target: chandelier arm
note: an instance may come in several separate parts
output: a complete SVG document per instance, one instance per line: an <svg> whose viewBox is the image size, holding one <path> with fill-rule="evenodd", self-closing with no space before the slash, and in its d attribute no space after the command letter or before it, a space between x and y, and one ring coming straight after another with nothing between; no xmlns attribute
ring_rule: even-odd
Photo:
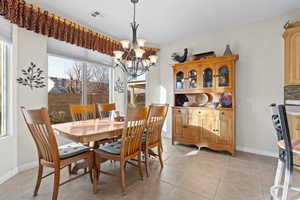
<svg viewBox="0 0 300 200"><path fill-rule="evenodd" d="M122 70L122 71L127 73L128 71L125 64L121 61L120 62L120 66Z"/></svg>
<svg viewBox="0 0 300 200"><path fill-rule="evenodd" d="M137 74L138 68L138 61L135 57L133 64L134 62L134 72L132 73Z"/></svg>
<svg viewBox="0 0 300 200"><path fill-rule="evenodd" d="M129 56L130 56L131 48L130 48L124 52L126 53L124 54L127 54L124 59L124 60L128 60Z"/></svg>

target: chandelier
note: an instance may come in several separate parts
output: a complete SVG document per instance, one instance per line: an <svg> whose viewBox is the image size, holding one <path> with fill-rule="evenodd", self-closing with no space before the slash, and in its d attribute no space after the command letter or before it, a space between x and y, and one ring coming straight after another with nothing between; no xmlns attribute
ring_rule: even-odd
<svg viewBox="0 0 300 200"><path fill-rule="evenodd" d="M140 25L136 23L136 4L140 1L138 0L131 0L134 6L133 22L131 23L132 33L132 41L126 40L120 41L123 49L123 51L114 51L114 62L117 67L121 67L122 71L126 73L129 79L133 79L144 74L148 71L149 71L150 67L156 64L158 59L159 58L155 55L151 55L147 57L146 58L145 42L147 42L143 39L137 39L137 30L139 26Z"/></svg>

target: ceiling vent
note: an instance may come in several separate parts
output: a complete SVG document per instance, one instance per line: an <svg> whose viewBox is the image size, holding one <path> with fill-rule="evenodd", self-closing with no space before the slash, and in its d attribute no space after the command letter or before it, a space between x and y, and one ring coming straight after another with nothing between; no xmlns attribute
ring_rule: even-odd
<svg viewBox="0 0 300 200"><path fill-rule="evenodd" d="M103 14L98 11L95 11L90 14L90 15L95 18L98 17L104 17Z"/></svg>

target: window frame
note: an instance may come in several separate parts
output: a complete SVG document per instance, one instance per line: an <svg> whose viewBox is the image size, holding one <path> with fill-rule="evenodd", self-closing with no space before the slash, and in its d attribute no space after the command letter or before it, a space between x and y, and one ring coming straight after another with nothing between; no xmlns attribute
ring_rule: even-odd
<svg viewBox="0 0 300 200"><path fill-rule="evenodd" d="M82 71L81 71L83 79L81 82L81 89L82 87L81 96L81 105L86 105L88 102L88 84L89 84L86 78L88 66L91 65L99 66L100 67L104 67L109 69L108 73L108 77L109 83L108 81L109 87L108 86L109 92L109 98L108 100L110 104L112 101L112 96L114 95L113 84L112 71L113 73L113 65L105 64L100 62L98 63L72 57L69 57L55 54L49 53L48 54L48 63L49 64L49 57L53 57L71 60L75 62L78 62L82 63ZM49 72L47 72L47 76L49 76ZM48 68L51 67L48 64L48 67Z"/></svg>
<svg viewBox="0 0 300 200"><path fill-rule="evenodd" d="M1 115L1 123L0 138L8 136L7 130L8 122L8 117L7 113L8 107L7 97L8 93L8 68L9 64L10 48L10 44L4 41L5 40L0 40L0 45L2 50L0 52L2 54L1 57L3 58L0 62L2 62L2 71L1 76L2 80L2 84L0 88L2 92L2 105L0 105L2 107L1 110L2 110Z"/></svg>

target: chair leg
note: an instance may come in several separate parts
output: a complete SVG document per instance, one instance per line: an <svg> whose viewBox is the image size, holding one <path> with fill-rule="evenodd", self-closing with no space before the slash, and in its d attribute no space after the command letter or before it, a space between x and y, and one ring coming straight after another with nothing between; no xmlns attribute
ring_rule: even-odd
<svg viewBox="0 0 300 200"><path fill-rule="evenodd" d="M70 176L72 173L72 164L70 164L69 166L68 164L68 170Z"/></svg>
<svg viewBox="0 0 300 200"><path fill-rule="evenodd" d="M290 169L289 171L287 167L286 166L285 174L285 178L283 187L283 191L282 200L288 200L288 193L289 189L292 179L292 175Z"/></svg>
<svg viewBox="0 0 300 200"><path fill-rule="evenodd" d="M160 139L160 144L161 152L163 152L163 148L162 139Z"/></svg>
<svg viewBox="0 0 300 200"><path fill-rule="evenodd" d="M97 178L98 174L98 169L93 168L95 169L92 170L93 178L93 193L96 194L97 188L96 190L98 180L98 176Z"/></svg>
<svg viewBox="0 0 300 200"><path fill-rule="evenodd" d="M86 161L89 163L89 170L88 168L89 172L90 180L93 185L93 170L92 172L94 165L94 160L91 158Z"/></svg>
<svg viewBox="0 0 300 200"><path fill-rule="evenodd" d="M39 164L38 171L38 175L36 185L34 192L34 196L37 196L38 190L39 190L42 179L43 171L43 165Z"/></svg>
<svg viewBox="0 0 300 200"><path fill-rule="evenodd" d="M126 194L125 187L125 161L121 161L120 164L120 168L121 178L121 182L122 190L123 194Z"/></svg>
<svg viewBox="0 0 300 200"><path fill-rule="evenodd" d="M162 153L163 151L163 145L160 145L161 151Z"/></svg>
<svg viewBox="0 0 300 200"><path fill-rule="evenodd" d="M141 179L142 180L143 180L143 176L142 161L142 157L141 156L142 152L140 152L138 156L138 166Z"/></svg>
<svg viewBox="0 0 300 200"><path fill-rule="evenodd" d="M100 172L101 168L101 158L99 158L99 157L95 155L94 160L95 158L94 163L94 165L92 170L93 174L92 172L93 176L93 193L96 194L97 190L97 188L96 188L99 181Z"/></svg>
<svg viewBox="0 0 300 200"><path fill-rule="evenodd" d="M162 153L161 145L159 145L158 148L158 154L160 162L161 168L163 168L163 164Z"/></svg>
<svg viewBox="0 0 300 200"><path fill-rule="evenodd" d="M60 170L61 169L57 168L55 170L54 176L54 180L53 191L52 200L57 200L58 196L60 181Z"/></svg>
<svg viewBox="0 0 300 200"><path fill-rule="evenodd" d="M145 169L147 177L149 177L149 171L148 166L149 168L148 158L149 152L148 154L148 149L146 146L144 153L145 165Z"/></svg>
<svg viewBox="0 0 300 200"><path fill-rule="evenodd" d="M283 173L284 165L284 163L280 160L278 160L278 163L275 177L274 184L275 187L280 185ZM275 189L274 193L275 197L272 198L278 198L278 194L279 188L277 189Z"/></svg>

